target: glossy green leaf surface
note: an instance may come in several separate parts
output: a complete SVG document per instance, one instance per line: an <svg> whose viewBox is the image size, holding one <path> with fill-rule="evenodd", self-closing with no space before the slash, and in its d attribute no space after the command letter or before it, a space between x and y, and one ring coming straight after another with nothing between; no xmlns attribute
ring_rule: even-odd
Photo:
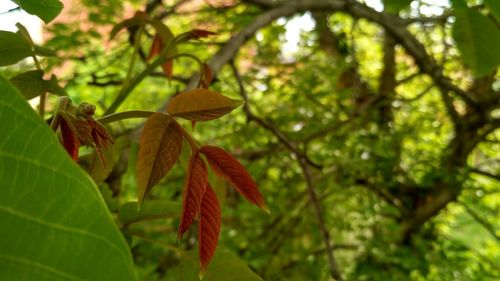
<svg viewBox="0 0 500 281"><path fill-rule="evenodd" d="M130 252L95 185L85 173L71 160L47 125L28 105L18 92L4 78L0 77L0 91L2 95L0 102L0 126L2 134L0 141L0 245L0 280L32 281L57 280L136 280Z"/></svg>

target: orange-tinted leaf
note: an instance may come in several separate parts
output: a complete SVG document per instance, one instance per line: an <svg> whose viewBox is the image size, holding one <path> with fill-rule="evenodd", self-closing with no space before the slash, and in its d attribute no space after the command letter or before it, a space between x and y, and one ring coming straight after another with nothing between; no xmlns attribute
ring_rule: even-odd
<svg viewBox="0 0 500 281"><path fill-rule="evenodd" d="M217 147L211 146L203 146L199 151L206 156L212 170L218 175L225 179L234 186L236 190L246 198L250 202L268 212L264 199L255 182L243 166L231 155L225 151Z"/></svg>
<svg viewBox="0 0 500 281"><path fill-rule="evenodd" d="M159 54L160 53L163 46L163 45L159 36L157 35L156 35L153 40L150 51L147 58L148 61L153 57Z"/></svg>
<svg viewBox="0 0 500 281"><path fill-rule="evenodd" d="M77 161L78 159L78 151L80 144L80 143L68 124L65 119L61 119L60 123L61 135L62 143L66 150L72 158L73 160Z"/></svg>
<svg viewBox="0 0 500 281"><path fill-rule="evenodd" d="M203 78L202 83L204 87L204 88L208 88L208 87L212 81L213 78L212 71L209 65L205 63L203 63Z"/></svg>
<svg viewBox="0 0 500 281"><path fill-rule="evenodd" d="M173 60L169 60L162 64L162 68L164 73L169 80L172 78L173 72Z"/></svg>
<svg viewBox="0 0 500 281"><path fill-rule="evenodd" d="M167 107L167 112L173 116L178 116L189 120L200 121L205 121L218 118L230 112L244 102L240 100L231 99L218 93L203 88L199 88L191 91L181 93L172 98Z"/></svg>
<svg viewBox="0 0 500 281"><path fill-rule="evenodd" d="M197 218L200 212L202 200L205 192L208 181L208 173L204 162L200 157L198 151L194 152L190 159L186 176L185 184L183 192L183 208L178 231L179 240L188 229L196 217Z"/></svg>
<svg viewBox="0 0 500 281"><path fill-rule="evenodd" d="M203 273L213 256L217 247L221 225L221 211L217 196L209 184L207 184L205 193L202 200L198 230L199 253L201 270Z"/></svg>
<svg viewBox="0 0 500 281"><path fill-rule="evenodd" d="M156 184L160 181L162 177L166 175L174 165L178 159L182 148L182 134L180 130L166 114L156 113L147 119L140 139L137 164L138 203L141 204L145 196L152 188Z"/></svg>

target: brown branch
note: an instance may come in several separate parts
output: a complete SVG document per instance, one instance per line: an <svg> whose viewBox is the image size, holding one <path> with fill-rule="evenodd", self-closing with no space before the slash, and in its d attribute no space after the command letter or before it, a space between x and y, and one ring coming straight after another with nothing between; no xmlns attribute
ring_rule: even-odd
<svg viewBox="0 0 500 281"><path fill-rule="evenodd" d="M337 280L341 281L343 280L333 253L333 248L328 230L324 221L322 208L315 189L311 174L310 167L316 165L309 160L305 154L300 151L296 145L292 142L278 129L271 124L252 114L248 100L248 96L244 87L241 77L237 68L233 62L230 63L231 67L240 89L240 94L245 101L244 110L247 114L247 118L251 121L255 121L265 129L269 131L276 136L283 145L289 149L295 156L303 172L304 178L306 182L307 190L309 195L309 199L314 208L314 211L325 246L328 263L330 270L331 277Z"/></svg>

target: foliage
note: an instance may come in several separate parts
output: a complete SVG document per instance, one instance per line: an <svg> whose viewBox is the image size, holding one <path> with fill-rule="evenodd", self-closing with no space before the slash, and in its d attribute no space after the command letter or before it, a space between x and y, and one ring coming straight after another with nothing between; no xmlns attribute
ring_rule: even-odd
<svg viewBox="0 0 500 281"><path fill-rule="evenodd" d="M17 33L0 31L0 62L9 80L50 125L45 127L11 89L0 101L2 132L8 132L0 151L0 178L5 194L0 203L18 212L28 211L36 218L25 225L10 218L12 212L0 212L0 227L10 230L0 234L0 253L15 254L15 259L0 259L0 279L38 279L43 272L73 273L75 262L84 265L75 277L92 280L127 280L114 274L136 274L139 280L228 280L497 280L500 256L498 227L499 133L499 1L489 0L455 0L441 6L431 1L383 1L344 1L263 0L219 1L130 0L126 1L17 1L20 7L46 21L47 39L43 44L35 44L22 24ZM51 240L36 222L49 214L59 226L108 233L110 241L133 259L110 264L69 255L74 246L97 257L106 257L106 246L94 251L77 238L62 232L63 241ZM44 180L62 180L40 172L38 177L24 164L35 163L37 168L70 170L83 177L72 156L97 184L101 196L79 197L79 185L68 179L52 188ZM35 270L27 271L28 263L14 268L12 260L23 262L35 244L43 255L52 247L63 253L34 257ZM34 151L34 161L13 163L8 156L22 157ZM21 234L34 244L21 243L16 234L18 227L29 227ZM51 199L62 207L44 212ZM96 194L94 185L85 177L86 188ZM66 5L61 16L54 18L62 2ZM12 175L13 171L26 171L26 177ZM71 155L63 158L61 146ZM79 17L72 21L72 9ZM35 129L24 128L33 122ZM22 122L27 115L32 122Z"/></svg>

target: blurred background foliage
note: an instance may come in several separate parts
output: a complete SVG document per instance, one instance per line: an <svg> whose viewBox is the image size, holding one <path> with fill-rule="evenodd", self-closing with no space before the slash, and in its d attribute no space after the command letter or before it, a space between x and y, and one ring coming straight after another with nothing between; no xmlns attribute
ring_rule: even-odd
<svg viewBox="0 0 500 281"><path fill-rule="evenodd" d="M496 66L479 76L465 61L452 31L459 8L479 14L499 29L498 1L449 1L413 0L387 1L383 13L401 17L409 30L452 83L475 98L479 105L474 107L420 68L421 63L379 24L359 17L349 12L299 11L271 22L249 36L248 43L238 47L237 55L221 68L210 88L232 98L248 97L247 105L216 121L196 124L193 133L200 143L218 145L235 154L256 179L272 212L269 216L247 203L228 186L210 176L223 208L223 223L218 253L222 248L245 261L249 267L265 280L332 280L324 239L330 240L337 267L345 280L500 280L499 182L500 178L499 103L500 82ZM74 103L85 101L96 105L100 115L111 104L125 77L132 51L130 30L122 32L111 42L108 35L113 25L132 15L135 10L147 10L150 15L160 18L176 35L195 28L216 32L216 36L182 45L179 51L193 54L208 62L226 42L265 12L290 1L175 0L125 1L68 0L63 14L45 30L46 46L58 50L59 57L42 61L66 84L66 89ZM196 247L196 231L178 243L175 235L179 215L174 212L164 218L131 224L122 229L130 242L140 280L184 280L183 257L177 249L190 250ZM141 119L120 121L111 127L117 141L112 156L115 163L111 172L95 176L111 211L116 214L122 204L136 199L135 162ZM119 111L136 109L161 110L172 95L183 90L197 67L191 60L175 60L173 80L167 81L160 69L141 83L120 107ZM180 202L187 151L171 172L152 192L148 199ZM421 217L420 210L434 204L443 189L454 194L428 215ZM141 41L141 52L148 54L153 32ZM372 9L383 11L384 5L378 1L365 1ZM470 148L456 148L479 136L480 140ZM92 166L92 161L82 157L82 166ZM146 67L143 61L135 65L137 72ZM323 237L321 227L328 231L329 237ZM311 200L311 188L319 200ZM474 118L485 121L478 126ZM475 22L463 23L475 28ZM49 108L56 100L49 99ZM473 33L488 32L471 29Z"/></svg>

